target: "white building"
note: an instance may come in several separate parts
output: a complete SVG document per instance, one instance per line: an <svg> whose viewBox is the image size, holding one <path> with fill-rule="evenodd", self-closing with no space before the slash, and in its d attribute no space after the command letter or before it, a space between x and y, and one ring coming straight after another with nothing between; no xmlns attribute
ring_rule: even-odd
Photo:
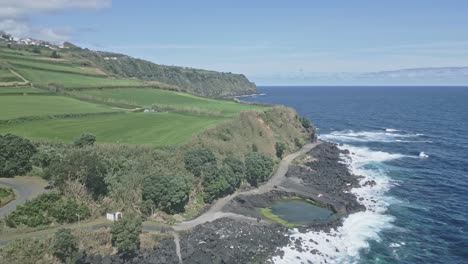
<svg viewBox="0 0 468 264"><path fill-rule="evenodd" d="M107 220L109 220L113 222L117 221L121 219L122 219L123 215L121 212L113 212L111 213L107 213L106 216Z"/></svg>

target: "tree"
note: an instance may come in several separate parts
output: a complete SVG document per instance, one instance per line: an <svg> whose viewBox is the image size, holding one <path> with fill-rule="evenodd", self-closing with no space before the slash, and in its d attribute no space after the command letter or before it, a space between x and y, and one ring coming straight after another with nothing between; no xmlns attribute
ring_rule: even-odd
<svg viewBox="0 0 468 264"><path fill-rule="evenodd" d="M205 168L202 173L203 177L203 185L205 194L204 198L205 202L211 202L215 199L233 193L240 185L241 179L238 174L235 174L230 167L224 166L218 169L214 164Z"/></svg>
<svg viewBox="0 0 468 264"><path fill-rule="evenodd" d="M52 244L52 254L64 263L71 263L71 262L78 251L78 246L77 242L70 229L61 228L55 232L54 237Z"/></svg>
<svg viewBox="0 0 468 264"><path fill-rule="evenodd" d="M245 178L245 165L243 161L233 155L230 155L226 157L227 158L223 161L223 165L224 165L230 168L233 172L233 173L237 175L241 180Z"/></svg>
<svg viewBox="0 0 468 264"><path fill-rule="evenodd" d="M143 186L143 199L152 201L156 207L168 213L174 213L183 212L185 204L188 202L189 194L191 187L190 181L185 176L171 175L153 175L145 178Z"/></svg>
<svg viewBox="0 0 468 264"><path fill-rule="evenodd" d="M108 188L105 179L108 170L106 161L98 154L96 150L87 148L71 149L60 159L52 160L49 166L44 171L44 177L50 181L55 187L62 188L67 181L73 181L77 180L86 186L87 190L91 193L94 199L107 194Z"/></svg>
<svg viewBox="0 0 468 264"><path fill-rule="evenodd" d="M57 59L62 57L60 55L57 51L54 51L52 52L50 57L53 58Z"/></svg>
<svg viewBox="0 0 468 264"><path fill-rule="evenodd" d="M32 168L32 164L31 160L32 156L37 152L36 147L28 140L18 136L11 134L7 134L3 135L0 135L0 177L13 177L17 175L23 175L29 172Z"/></svg>
<svg viewBox="0 0 468 264"><path fill-rule="evenodd" d="M267 180L272 172L274 164L272 159L268 156L262 153L257 152L253 152L248 154L245 161L247 182L254 186L258 186L258 183Z"/></svg>
<svg viewBox="0 0 468 264"><path fill-rule="evenodd" d="M208 165L211 164L216 164L216 158L214 154L211 150L204 148L200 148L196 149L193 149L188 151L185 155L185 168L189 171L193 173L197 178L201 175L201 171L203 167Z"/></svg>
<svg viewBox="0 0 468 264"><path fill-rule="evenodd" d="M40 54L41 52L40 48L38 46L34 46L32 50L33 53Z"/></svg>
<svg viewBox="0 0 468 264"><path fill-rule="evenodd" d="M91 146L96 142L96 136L90 133L83 133L74 141L74 145L78 147Z"/></svg>
<svg viewBox="0 0 468 264"><path fill-rule="evenodd" d="M275 147L276 151L276 155L278 158L282 158L285 150L286 150L287 145L281 142L276 142Z"/></svg>
<svg viewBox="0 0 468 264"><path fill-rule="evenodd" d="M111 229L111 234L112 236L111 241L113 246L117 248L119 252L129 256L139 249L140 245L140 235L142 231L142 220L139 216L133 215L128 215L130 216L125 216L121 219L115 222L114 223Z"/></svg>

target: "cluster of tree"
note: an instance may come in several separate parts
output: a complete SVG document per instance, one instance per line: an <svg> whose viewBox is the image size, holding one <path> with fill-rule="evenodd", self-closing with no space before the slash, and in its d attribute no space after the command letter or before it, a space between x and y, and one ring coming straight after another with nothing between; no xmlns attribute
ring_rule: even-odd
<svg viewBox="0 0 468 264"><path fill-rule="evenodd" d="M32 170L32 164L31 159L37 151L35 146L28 140L18 136L11 134L7 134L3 135L0 135L0 177L12 177L25 174Z"/></svg>
<svg viewBox="0 0 468 264"><path fill-rule="evenodd" d="M185 166L188 171L192 172L195 176L201 179L205 194L205 201L210 202L217 198L225 196L234 192L240 185L243 180L247 180L252 186L257 186L259 182L262 182L268 179L273 169L274 163L270 157L262 153L257 152L253 152L247 155L244 161L234 156L228 156L223 160L221 165L218 165L216 157L211 150L203 148L196 148L188 151L185 156Z"/></svg>
<svg viewBox="0 0 468 264"><path fill-rule="evenodd" d="M111 229L112 239L112 245L118 249L119 253L123 253L125 255L130 255L136 252L140 247L140 235L142 231L142 220L139 216L133 215L127 215L122 219L114 223Z"/></svg>
<svg viewBox="0 0 468 264"><path fill-rule="evenodd" d="M66 198L56 192L51 192L42 194L34 199L28 201L23 205L19 205L16 210L9 214L5 218L5 223L10 227L16 227L20 225L25 225L31 227L35 227L44 225L48 225L52 223L72 223L78 221L78 216L82 219L89 217L90 211L87 206L72 199Z"/></svg>
<svg viewBox="0 0 468 264"><path fill-rule="evenodd" d="M73 263L77 255L78 251L78 244L76 239L72 233L70 229L62 228L55 232L53 240L51 246L52 254L63 263Z"/></svg>
<svg viewBox="0 0 468 264"><path fill-rule="evenodd" d="M183 211L185 206L188 201L190 191L192 186L190 179L182 175L152 175L145 178L143 186L143 199L145 200L144 207L145 211L151 214L155 210L152 208L157 208L169 213L178 213Z"/></svg>
<svg viewBox="0 0 468 264"><path fill-rule="evenodd" d="M252 152L247 155L245 161L247 181L253 186L258 186L259 183L264 182L269 179L274 167L274 163L272 159L268 156L262 153L256 152Z"/></svg>
<svg viewBox="0 0 468 264"><path fill-rule="evenodd" d="M43 164L49 164L44 169L44 173L43 177L49 181L51 185L56 187L60 190L62 190L66 183L72 181L78 181L84 185L95 200L106 195L108 192L108 187L105 178L109 170L107 161L93 148L69 148L61 153L55 153L58 156L53 156L55 151L50 150L41 154L41 158L39 162Z"/></svg>
<svg viewBox="0 0 468 264"><path fill-rule="evenodd" d="M61 56L58 52L54 50L54 52L53 50L50 56L52 58L56 59L61 58Z"/></svg>

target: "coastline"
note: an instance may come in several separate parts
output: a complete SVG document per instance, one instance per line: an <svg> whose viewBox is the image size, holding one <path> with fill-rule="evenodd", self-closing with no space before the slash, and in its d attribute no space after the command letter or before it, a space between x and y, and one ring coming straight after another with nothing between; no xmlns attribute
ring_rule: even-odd
<svg viewBox="0 0 468 264"><path fill-rule="evenodd" d="M322 254L317 250L312 248L293 234L304 234L310 232L324 232L329 233L343 226L344 219L354 213L366 211L366 207L359 203L358 197L351 192L352 188L357 188L361 186L359 182L363 178L352 174L342 157L350 152L340 150L336 144L327 142L322 142L304 154L299 158L306 161L299 164L291 164L285 175L284 180L279 182L270 189L264 188L264 192L258 192L254 190L250 193L238 195L221 207L221 213L228 217L222 217L196 225L191 229L180 229L180 254L182 263L281 263L288 249L309 254ZM298 197L310 200L334 210L336 216L324 222L316 222L292 229L263 218L258 208L266 207L275 201L285 197ZM166 238L159 241L159 246L151 250L142 250L133 259L123 259L118 256L103 256L115 263L180 263L177 253L176 246L172 238ZM88 256L83 259L85 263L101 263L102 259L94 256ZM375 184L369 181L363 184L370 185ZM243 216L234 219L233 215ZM253 220L262 218L261 222Z"/></svg>

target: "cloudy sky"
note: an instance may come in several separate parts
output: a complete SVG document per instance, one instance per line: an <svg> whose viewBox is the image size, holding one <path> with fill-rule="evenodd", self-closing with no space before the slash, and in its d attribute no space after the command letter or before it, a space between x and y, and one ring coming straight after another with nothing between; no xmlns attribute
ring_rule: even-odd
<svg viewBox="0 0 468 264"><path fill-rule="evenodd" d="M274 83L280 78L293 78L318 74L331 75L344 72L349 73L394 70L405 68L446 67L468 66L468 0L440 0L344 1L276 0L176 1L142 0L137 1L119 0L0 0L0 29L18 36L28 36L57 42L70 41L89 48L114 51L164 64L179 65L233 72L244 73L253 80L267 84Z"/></svg>

